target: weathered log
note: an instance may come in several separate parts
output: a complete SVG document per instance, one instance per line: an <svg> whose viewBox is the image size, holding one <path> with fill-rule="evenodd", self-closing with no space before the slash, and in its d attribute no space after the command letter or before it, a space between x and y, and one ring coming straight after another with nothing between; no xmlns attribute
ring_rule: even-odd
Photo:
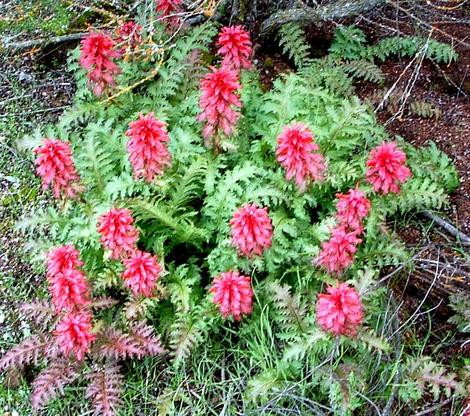
<svg viewBox="0 0 470 416"><path fill-rule="evenodd" d="M79 40L88 34L89 33L85 32L81 33L75 33L58 36L49 37L16 42L11 41L8 39L2 39L2 48L9 51L16 52L22 50L29 49L37 47L43 47L55 44Z"/></svg>
<svg viewBox="0 0 470 416"><path fill-rule="evenodd" d="M387 0L338 0L315 8L306 6L302 4L296 8L284 10L275 13L264 21L261 26L261 35L266 36L274 31L284 24L293 22L305 25L316 22L341 19L367 12L382 5L386 4Z"/></svg>
<svg viewBox="0 0 470 416"><path fill-rule="evenodd" d="M433 213L429 211L424 211L422 214L434 222L442 228L448 233L464 244L470 244L470 237L442 218Z"/></svg>

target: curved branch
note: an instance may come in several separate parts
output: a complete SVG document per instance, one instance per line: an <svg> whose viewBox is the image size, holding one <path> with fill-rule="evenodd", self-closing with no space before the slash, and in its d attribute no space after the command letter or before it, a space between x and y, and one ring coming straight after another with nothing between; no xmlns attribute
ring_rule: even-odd
<svg viewBox="0 0 470 416"><path fill-rule="evenodd" d="M17 51L26 49L30 49L34 47L43 47L54 44L67 42L79 40L89 33L85 32L83 33L75 33L45 38L35 39L25 41L13 42L7 39L2 40L3 45L2 45L5 50Z"/></svg>
<svg viewBox="0 0 470 416"><path fill-rule="evenodd" d="M314 8L303 5L295 9L289 10L283 10L274 14L264 21L261 27L261 36L265 36L272 32L284 24L294 22L304 25L311 23L345 18L362 13L366 12L374 8L386 3L386 0L336 0L336 1Z"/></svg>

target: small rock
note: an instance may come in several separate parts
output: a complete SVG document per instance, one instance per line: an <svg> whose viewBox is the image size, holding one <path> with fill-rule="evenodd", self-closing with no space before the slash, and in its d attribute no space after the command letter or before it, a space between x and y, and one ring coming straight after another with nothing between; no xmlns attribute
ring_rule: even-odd
<svg viewBox="0 0 470 416"><path fill-rule="evenodd" d="M29 83L33 81L33 76L23 71L20 71L19 76L18 74L18 79L19 81L23 81L27 83Z"/></svg>

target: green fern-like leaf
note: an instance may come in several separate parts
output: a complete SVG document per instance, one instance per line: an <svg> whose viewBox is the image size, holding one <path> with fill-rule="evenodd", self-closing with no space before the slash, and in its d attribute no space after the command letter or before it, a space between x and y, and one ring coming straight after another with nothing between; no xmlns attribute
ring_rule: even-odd
<svg viewBox="0 0 470 416"><path fill-rule="evenodd" d="M138 199L130 200L128 204L133 211L135 219L139 222L145 223L149 236L155 237L160 236L167 238L171 237L171 244L187 243L199 246L202 242L206 241L209 235L206 230L197 227L191 219L192 215L187 213L179 213L174 208L169 206L166 202L162 201L160 196L147 201Z"/></svg>
<svg viewBox="0 0 470 416"><path fill-rule="evenodd" d="M272 301L275 308L275 320L281 330L277 334L280 339L287 340L294 338L299 334L306 332L306 323L304 319L306 315L306 305L301 302L299 294L293 295L291 293L291 288L286 285L281 285L276 282L272 282L267 286L272 297Z"/></svg>
<svg viewBox="0 0 470 416"><path fill-rule="evenodd" d="M367 60L354 60L349 62L342 65L345 71L349 74L354 78L359 78L371 82L378 84L384 84L385 76L379 67L372 62Z"/></svg>
<svg viewBox="0 0 470 416"><path fill-rule="evenodd" d="M345 27L343 26L339 26L334 33L334 38L329 50L330 54L335 57L343 59L361 59L364 54L364 50L366 39L364 32L354 26Z"/></svg>
<svg viewBox="0 0 470 416"><path fill-rule="evenodd" d="M288 55L291 60L292 58L297 68L303 67L310 62L309 53L310 47L305 37L304 31L302 27L295 23L283 24L278 33L278 39L279 45L282 49L284 54Z"/></svg>

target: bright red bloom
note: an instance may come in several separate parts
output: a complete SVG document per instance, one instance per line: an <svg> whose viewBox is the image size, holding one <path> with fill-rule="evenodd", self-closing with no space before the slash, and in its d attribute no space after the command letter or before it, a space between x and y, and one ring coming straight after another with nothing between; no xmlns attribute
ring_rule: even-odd
<svg viewBox="0 0 470 416"><path fill-rule="evenodd" d="M240 87L237 72L227 67L223 67L219 69L212 68L212 72L208 74L202 79L201 84L202 93L199 104L202 112L198 116L198 121L207 121L203 131L203 136L207 139L222 131L227 135L231 135L239 118L240 114L231 107L241 107L240 97L237 91Z"/></svg>
<svg viewBox="0 0 470 416"><path fill-rule="evenodd" d="M385 194L390 192L399 193L399 184L404 182L411 176L411 172L406 165L406 154L398 148L395 142L385 142L371 150L367 165L368 169L366 173L367 181L373 185L375 191Z"/></svg>
<svg viewBox="0 0 470 416"><path fill-rule="evenodd" d="M54 333L57 338L57 343L61 351L66 357L73 353L75 357L78 361L82 361L85 355L89 350L92 343L96 338L96 335L92 333L92 316L90 312L81 311L83 312L71 312L62 317L55 329Z"/></svg>
<svg viewBox="0 0 470 416"><path fill-rule="evenodd" d="M277 151L276 149L277 160L286 171L286 176L287 180L294 178L298 188L303 192L306 188L308 182L323 179L326 168L326 164L323 156L318 152L319 148L315 142L311 131L302 123L295 123L289 126L286 126L278 137L277 142Z"/></svg>
<svg viewBox="0 0 470 416"><path fill-rule="evenodd" d="M235 212L230 222L232 234L232 244L243 254L249 257L253 255L262 255L263 250L271 246L273 230L271 220L268 214L267 208L258 208L255 203L244 205Z"/></svg>
<svg viewBox="0 0 470 416"><path fill-rule="evenodd" d="M80 259L80 254L78 250L74 246L70 245L65 245L53 249L48 253L47 264L47 274L48 278L55 275L62 273L66 273L69 269L76 269L82 266L84 264Z"/></svg>
<svg viewBox="0 0 470 416"><path fill-rule="evenodd" d="M251 68L251 63L250 59L252 52L252 46L249 33L242 28L242 26L235 26L231 27L222 27L217 43L220 47L217 52L217 54L223 57L222 66L227 66L236 70L243 68L247 69Z"/></svg>
<svg viewBox="0 0 470 416"><path fill-rule="evenodd" d="M61 193L71 198L76 197L80 189L78 182L80 178L75 168L72 157L72 150L70 144L56 139L44 139L43 144L33 150L38 156L35 161L36 169L37 174L42 178L43 189L52 188L53 193L56 198L60 198Z"/></svg>
<svg viewBox="0 0 470 416"><path fill-rule="evenodd" d="M75 269L70 269L63 273L52 276L48 279L50 283L50 291L52 295L52 301L57 311L70 310L75 308L85 306L89 304L89 291L86 277L82 271Z"/></svg>
<svg viewBox="0 0 470 416"><path fill-rule="evenodd" d="M142 26L139 25L132 21L127 21L116 31L117 33L116 44L125 44L126 47L124 49L128 48L132 49L136 47L142 40L141 35ZM120 51L121 53L124 51Z"/></svg>
<svg viewBox="0 0 470 416"><path fill-rule="evenodd" d="M77 269L83 265L79 258L79 252L72 246L62 246L54 249L49 253L47 265L47 279L49 283L49 287L52 297L52 301L57 311L69 310L89 304L89 290L86 277L82 271Z"/></svg>
<svg viewBox="0 0 470 416"><path fill-rule="evenodd" d="M338 335L355 336L357 333L357 328L362 322L364 314L361 300L355 288L349 286L344 282L335 286L328 286L327 289L328 294L319 294L316 309L316 317L318 325L323 329Z"/></svg>
<svg viewBox="0 0 470 416"><path fill-rule="evenodd" d="M157 13L161 15L165 20L168 24L169 27L177 27L180 23L180 18L174 15L181 11L181 6L182 0L156 0L156 9Z"/></svg>
<svg viewBox="0 0 470 416"><path fill-rule="evenodd" d="M356 230L358 231L362 231L362 221L369 213L371 206L370 202L363 192L357 188L355 189L351 189L345 194L336 194L338 201L336 205L337 209L336 215L341 225L343 225L352 231Z"/></svg>
<svg viewBox="0 0 470 416"><path fill-rule="evenodd" d="M315 263L326 269L329 273L340 274L353 263L354 255L357 250L357 245L361 243L362 240L358 238L356 231L348 232L344 226L340 226L332 230L331 236L329 240L322 243L322 249Z"/></svg>
<svg viewBox="0 0 470 416"><path fill-rule="evenodd" d="M224 272L214 278L212 286L210 287L209 291L214 294L213 303L218 304L220 312L224 318L231 316L236 320L240 320L243 314L244 315L250 314L252 310L253 294L250 277L241 275L236 271L227 271L229 272Z"/></svg>
<svg viewBox="0 0 470 416"><path fill-rule="evenodd" d="M169 136L166 130L166 124L156 118L152 112L145 116L140 114L139 119L130 123L126 134L130 139L127 144L129 158L133 168L135 179L143 178L148 182L152 182L156 176L162 175L165 169L171 165L171 155L168 149Z"/></svg>
<svg viewBox="0 0 470 416"><path fill-rule="evenodd" d="M152 297L156 283L159 279L162 272L162 268L158 262L157 257L145 252L136 249L129 258L124 260L125 269L123 276L126 286L130 288L135 296L141 295L147 297Z"/></svg>
<svg viewBox="0 0 470 416"><path fill-rule="evenodd" d="M138 239L138 231L133 225L133 218L129 209L124 209L112 208L111 210L99 218L97 228L101 236L100 240L104 247L112 251L111 257L114 259L127 256L129 252L135 251L136 246L136 242Z"/></svg>
<svg viewBox="0 0 470 416"><path fill-rule="evenodd" d="M120 52L115 49L115 43L113 39L104 33L90 32L82 41L81 55L79 60L82 67L88 70L88 77L93 89L95 95L100 96L108 86L115 86L114 78L120 73L120 69L113 60L120 57Z"/></svg>

